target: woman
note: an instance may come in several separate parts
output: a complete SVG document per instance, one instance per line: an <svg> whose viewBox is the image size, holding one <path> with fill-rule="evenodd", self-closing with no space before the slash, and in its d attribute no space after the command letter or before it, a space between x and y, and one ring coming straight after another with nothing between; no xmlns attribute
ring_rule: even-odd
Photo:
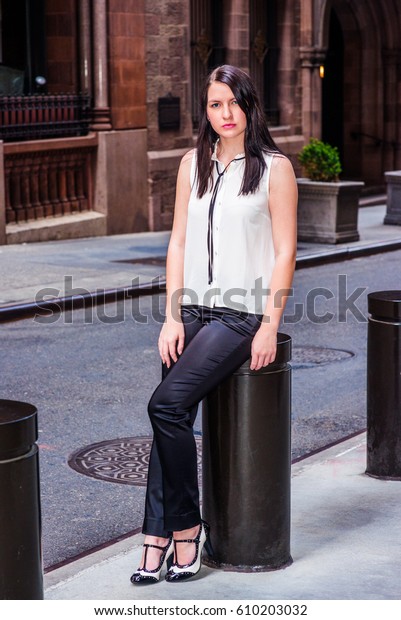
<svg viewBox="0 0 401 620"><path fill-rule="evenodd" d="M150 400L149 411L154 437L150 460L143 532L145 536L144 551L140 567L131 577L132 583L138 584L158 582L163 566L174 560L166 575L166 580L172 582L190 578L200 570L202 547L208 544L209 526L200 519L196 448L192 429L198 404L206 394L251 357L250 369L258 370L275 359L279 323L292 282L296 253L296 219L297 191L293 169L288 159L280 153L269 134L254 87L248 75L236 67L225 65L214 70L207 79L201 103L201 116L197 148L183 156L178 172L174 220L167 258L167 290L166 319L159 338L159 350L163 365L163 379Z"/></svg>

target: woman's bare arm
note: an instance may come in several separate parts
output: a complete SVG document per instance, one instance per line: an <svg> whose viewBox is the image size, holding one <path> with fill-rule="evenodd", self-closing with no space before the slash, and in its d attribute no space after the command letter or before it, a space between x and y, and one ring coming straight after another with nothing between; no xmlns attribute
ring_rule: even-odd
<svg viewBox="0 0 401 620"><path fill-rule="evenodd" d="M166 276L167 299L166 304L166 320L162 328L159 339L159 350L162 361L169 367L172 360L177 361L178 357L182 352L184 345L184 328L180 316L179 297L176 293L183 288L184 256L186 232L188 205L190 194L190 174L193 151L190 151L182 158L177 176L176 193L173 226L167 253Z"/></svg>
<svg viewBox="0 0 401 620"><path fill-rule="evenodd" d="M290 292L295 268L296 258L297 225L296 220L298 194L295 176L291 163L287 158L280 156L273 157L270 179L269 205L272 221L272 229L275 254L275 263L270 284L270 291L264 312L264 319L252 343L252 350L251 369L257 370L273 361L276 354L277 333L281 317Z"/></svg>

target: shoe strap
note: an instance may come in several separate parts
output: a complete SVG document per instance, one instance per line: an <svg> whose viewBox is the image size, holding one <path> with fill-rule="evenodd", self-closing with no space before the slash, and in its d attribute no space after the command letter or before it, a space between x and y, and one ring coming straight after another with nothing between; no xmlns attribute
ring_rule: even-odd
<svg viewBox="0 0 401 620"><path fill-rule="evenodd" d="M168 545L168 544L164 547L158 545L145 543L144 542L143 547L148 548L155 548L164 551Z"/></svg>
<svg viewBox="0 0 401 620"><path fill-rule="evenodd" d="M179 540L173 539L174 544L177 543L192 543L197 544L200 542L200 538L202 530L203 525L201 524L199 531L196 537L192 539L181 539Z"/></svg>
<svg viewBox="0 0 401 620"><path fill-rule="evenodd" d="M196 539L189 539L175 540L174 538L174 543L195 543L195 544L199 542L198 538L194 538Z"/></svg>
<svg viewBox="0 0 401 620"><path fill-rule="evenodd" d="M170 543L167 543L167 545L163 547L158 545L146 543L144 543L143 546L145 550L144 558L143 567L138 570L142 570L147 571L146 567L148 550L150 548L155 548L162 551L164 554L167 553L167 549ZM161 558L163 558L163 554L162 553Z"/></svg>

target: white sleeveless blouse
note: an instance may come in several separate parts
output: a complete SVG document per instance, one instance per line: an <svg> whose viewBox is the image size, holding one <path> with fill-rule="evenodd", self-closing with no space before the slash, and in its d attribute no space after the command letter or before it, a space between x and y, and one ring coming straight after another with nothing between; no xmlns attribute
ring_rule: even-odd
<svg viewBox="0 0 401 620"><path fill-rule="evenodd" d="M211 159L217 164L220 175L218 174L215 163L213 170L213 188L200 199L197 196L196 167L196 151L193 157L191 169L191 191L188 209L184 264L184 294L181 304L193 304L211 307L226 307L255 314L263 314L266 304L270 282L275 261L271 217L268 205L270 172L273 154L264 154L266 167L258 189L254 194L239 195L245 167L244 154L238 155L230 164L223 175L224 165L216 159L216 147ZM215 187L219 177L212 218L210 222L210 205ZM212 256L208 255L212 249Z"/></svg>

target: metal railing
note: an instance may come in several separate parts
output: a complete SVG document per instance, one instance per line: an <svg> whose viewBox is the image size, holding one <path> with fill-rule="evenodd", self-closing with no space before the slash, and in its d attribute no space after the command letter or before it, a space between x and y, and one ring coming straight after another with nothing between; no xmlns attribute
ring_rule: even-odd
<svg viewBox="0 0 401 620"><path fill-rule="evenodd" d="M36 95L0 96L0 139L6 142L87 135L89 131L90 115L90 97L85 94L62 94L58 95Z"/></svg>

